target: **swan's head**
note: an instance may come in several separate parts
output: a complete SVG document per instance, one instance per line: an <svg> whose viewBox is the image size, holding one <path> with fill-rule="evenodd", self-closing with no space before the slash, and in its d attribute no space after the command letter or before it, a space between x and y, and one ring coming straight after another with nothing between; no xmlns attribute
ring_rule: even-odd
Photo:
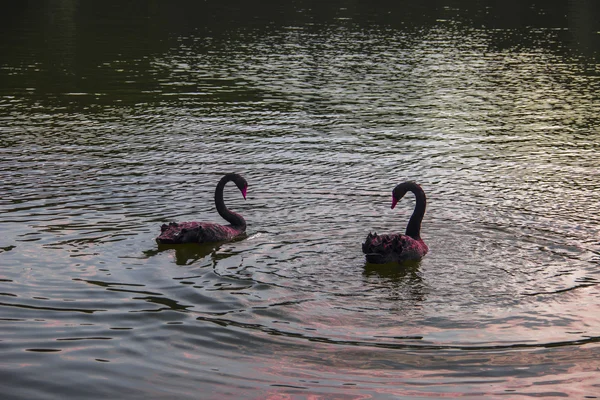
<svg viewBox="0 0 600 400"><path fill-rule="evenodd" d="M409 191L422 190L419 185L412 181L408 181L400 184L395 187L392 193L392 203L391 208L394 209L396 205L405 195Z"/></svg>
<svg viewBox="0 0 600 400"><path fill-rule="evenodd" d="M391 209L394 209L398 202L403 198L406 193L406 190L402 189L399 189L399 186L395 188L392 193L392 202Z"/></svg>
<svg viewBox="0 0 600 400"><path fill-rule="evenodd" d="M246 198L248 184L247 182L242 176L235 174L232 180L236 185L242 194L244 198L245 200Z"/></svg>

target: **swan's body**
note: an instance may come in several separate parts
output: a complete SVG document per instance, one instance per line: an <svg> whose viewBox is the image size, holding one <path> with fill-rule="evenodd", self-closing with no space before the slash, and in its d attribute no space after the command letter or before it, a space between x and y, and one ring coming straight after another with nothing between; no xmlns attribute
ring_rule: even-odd
<svg viewBox="0 0 600 400"><path fill-rule="evenodd" d="M224 203L223 196L223 190L225 186L229 181L233 181L241 192L245 200L248 185L245 179L239 175L231 173L224 176L217 185L215 192L215 203L218 213L231 224L227 225L222 225L214 223L200 222L188 222L163 224L161 227L161 233L156 239L157 244L205 243L212 242L229 241L245 233L246 227L246 222L242 216L227 209Z"/></svg>
<svg viewBox="0 0 600 400"><path fill-rule="evenodd" d="M425 212L426 204L426 197L424 192L420 186L414 182L408 181L398 185L393 189L392 209L396 206L397 202L409 191L414 193L416 198L416 203L415 208L407 226L405 234L391 234L377 235L377 233L369 233L365 241L362 245L362 249L366 256L367 262L381 264L392 262L400 262L410 260L419 260L428 252L428 248L420 236L421 223Z"/></svg>

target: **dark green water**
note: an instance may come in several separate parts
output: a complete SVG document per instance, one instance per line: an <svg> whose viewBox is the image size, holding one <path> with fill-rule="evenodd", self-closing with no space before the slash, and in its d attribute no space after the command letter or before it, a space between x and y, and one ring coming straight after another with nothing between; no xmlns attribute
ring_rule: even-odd
<svg viewBox="0 0 600 400"><path fill-rule="evenodd" d="M591 1L508 2L463 1L277 2L137 2L7 1L0 20L0 392L5 399L123 398L390 399L465 395L474 398L600 398L600 6ZM233 186L226 189L227 205L245 216L249 226L247 239L217 246L158 249L154 241L163 222L190 220L221 222L213 206L213 189L223 172L243 173L250 185L246 202ZM391 189L405 179L419 181L429 200L421 234L431 250L420 263L398 266L366 266L360 245L369 231L403 232L415 202L409 197L390 211Z"/></svg>

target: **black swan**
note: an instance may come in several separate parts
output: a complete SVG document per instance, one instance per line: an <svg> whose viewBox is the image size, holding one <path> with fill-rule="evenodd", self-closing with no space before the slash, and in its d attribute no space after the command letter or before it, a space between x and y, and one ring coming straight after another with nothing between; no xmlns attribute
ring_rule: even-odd
<svg viewBox="0 0 600 400"><path fill-rule="evenodd" d="M187 222L177 223L173 222L161 225L161 233L156 239L157 244L204 243L226 241L231 240L245 233L246 227L246 222L242 216L227 209L224 203L223 196L223 190L227 182L233 181L241 192L245 200L248 185L245 179L239 175L234 173L230 173L223 176L217 185L215 192L215 202L217 210L220 216L226 220L231 224L226 226L214 223L198 222Z"/></svg>
<svg viewBox="0 0 600 400"><path fill-rule="evenodd" d="M382 264L392 262L400 262L408 260L420 260L428 251L428 247L420 237L421 224L426 208L426 197L422 188L416 182L408 181L400 184L395 187L392 193L392 209L396 206L397 202L409 191L414 193L416 198L416 205L408 224L404 235L399 233L378 235L375 233L369 233L365 241L362 245L362 250L366 256L367 262L371 263Z"/></svg>

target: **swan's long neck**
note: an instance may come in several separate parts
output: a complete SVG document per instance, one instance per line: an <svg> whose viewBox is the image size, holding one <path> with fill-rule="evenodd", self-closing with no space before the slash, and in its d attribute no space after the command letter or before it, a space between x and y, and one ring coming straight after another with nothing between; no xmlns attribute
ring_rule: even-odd
<svg viewBox="0 0 600 400"><path fill-rule="evenodd" d="M239 227L246 227L246 223L245 219L240 215L236 213L229 210L225 205L223 195L223 191L225 186L228 182L234 179L228 174L221 179L217 185L215 192L215 204L218 212L220 216L229 222L232 226Z"/></svg>
<svg viewBox="0 0 600 400"><path fill-rule="evenodd" d="M415 185L415 187L410 187L408 190L414 193L416 200L415 208L407 226L405 234L415 239L420 239L420 232L422 220L424 216L426 208L426 197L424 192L419 185Z"/></svg>

